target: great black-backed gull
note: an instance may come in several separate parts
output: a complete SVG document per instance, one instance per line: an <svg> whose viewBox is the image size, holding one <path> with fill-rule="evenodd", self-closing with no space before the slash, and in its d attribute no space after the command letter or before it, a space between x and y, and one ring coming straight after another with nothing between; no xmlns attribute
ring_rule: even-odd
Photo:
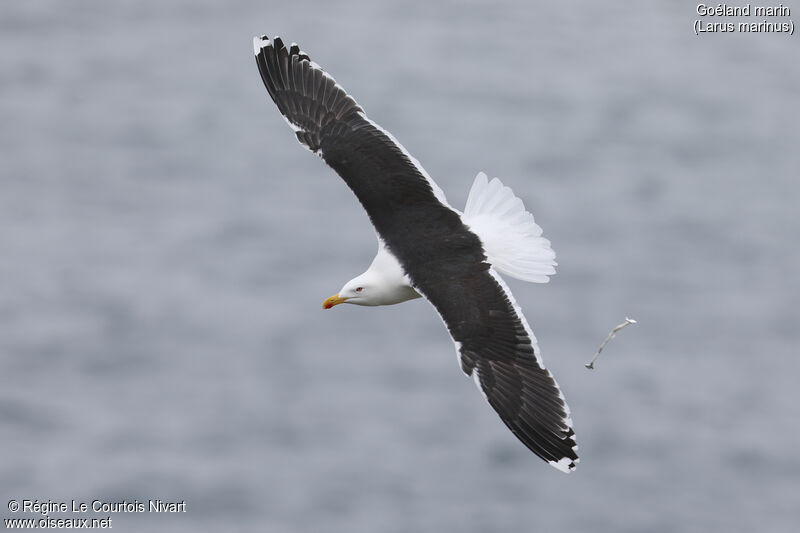
<svg viewBox="0 0 800 533"><path fill-rule="evenodd" d="M558 469L569 473L579 461L570 412L556 381L543 365L535 336L499 272L530 282L546 282L555 271L555 254L524 204L496 178L489 181L484 173L477 174L463 214L449 205L442 191L421 166L391 134L372 121L345 90L293 43L288 49L280 38L254 37L254 54L266 89L301 144L322 158L350 187L366 211L378 235L378 254L365 272L346 283L338 293L323 302L326 309L342 303L370 306L394 304L423 296L436 308L455 342L461 368L468 375L511 431L533 452Z"/></svg>

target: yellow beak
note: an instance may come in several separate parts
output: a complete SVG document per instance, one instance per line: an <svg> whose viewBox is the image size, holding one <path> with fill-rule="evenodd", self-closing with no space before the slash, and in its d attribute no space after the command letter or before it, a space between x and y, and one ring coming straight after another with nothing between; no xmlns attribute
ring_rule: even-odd
<svg viewBox="0 0 800 533"><path fill-rule="evenodd" d="M322 305L323 309L329 309L336 305L340 304L344 302L349 298L345 297L341 297L337 294L328 298L324 301Z"/></svg>

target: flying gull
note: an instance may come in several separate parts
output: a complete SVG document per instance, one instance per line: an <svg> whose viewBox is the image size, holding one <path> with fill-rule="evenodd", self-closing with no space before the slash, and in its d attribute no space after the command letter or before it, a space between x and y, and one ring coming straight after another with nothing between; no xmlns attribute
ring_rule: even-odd
<svg viewBox="0 0 800 533"><path fill-rule="evenodd" d="M570 411L555 380L543 364L535 336L499 272L529 282L546 282L555 271L555 254L531 215L509 188L479 172L472 187L463 214L449 205L442 191L421 166L392 135L367 117L366 113L338 83L294 44L287 48L280 38L254 37L254 54L265 88L301 144L314 152L339 174L363 206L378 235L378 253L367 270L344 285L339 293L323 301L326 309L342 303L370 306L395 304L423 296L436 308L454 341L462 370L473 378L482 394L517 438L534 453L564 473L573 470L578 460Z"/></svg>

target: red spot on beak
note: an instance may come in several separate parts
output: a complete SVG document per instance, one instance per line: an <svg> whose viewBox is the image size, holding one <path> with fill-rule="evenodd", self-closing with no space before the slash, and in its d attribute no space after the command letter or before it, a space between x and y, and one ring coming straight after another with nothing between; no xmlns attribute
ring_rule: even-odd
<svg viewBox="0 0 800 533"><path fill-rule="evenodd" d="M329 309L336 305L340 304L346 301L349 298L341 297L337 294L328 298L324 301L322 305L323 309Z"/></svg>

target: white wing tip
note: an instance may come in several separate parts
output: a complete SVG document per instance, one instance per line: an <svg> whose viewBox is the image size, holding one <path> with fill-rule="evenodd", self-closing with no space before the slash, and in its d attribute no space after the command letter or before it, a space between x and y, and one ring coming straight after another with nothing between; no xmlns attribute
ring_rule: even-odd
<svg viewBox="0 0 800 533"><path fill-rule="evenodd" d="M254 55L258 55L261 49L272 44L269 38L265 36L260 37L253 37L253 43Z"/></svg>
<svg viewBox="0 0 800 533"><path fill-rule="evenodd" d="M573 460L568 457L564 457L557 461L548 461L550 465L561 471L565 473L570 473L575 470L577 465L580 461L579 457Z"/></svg>

